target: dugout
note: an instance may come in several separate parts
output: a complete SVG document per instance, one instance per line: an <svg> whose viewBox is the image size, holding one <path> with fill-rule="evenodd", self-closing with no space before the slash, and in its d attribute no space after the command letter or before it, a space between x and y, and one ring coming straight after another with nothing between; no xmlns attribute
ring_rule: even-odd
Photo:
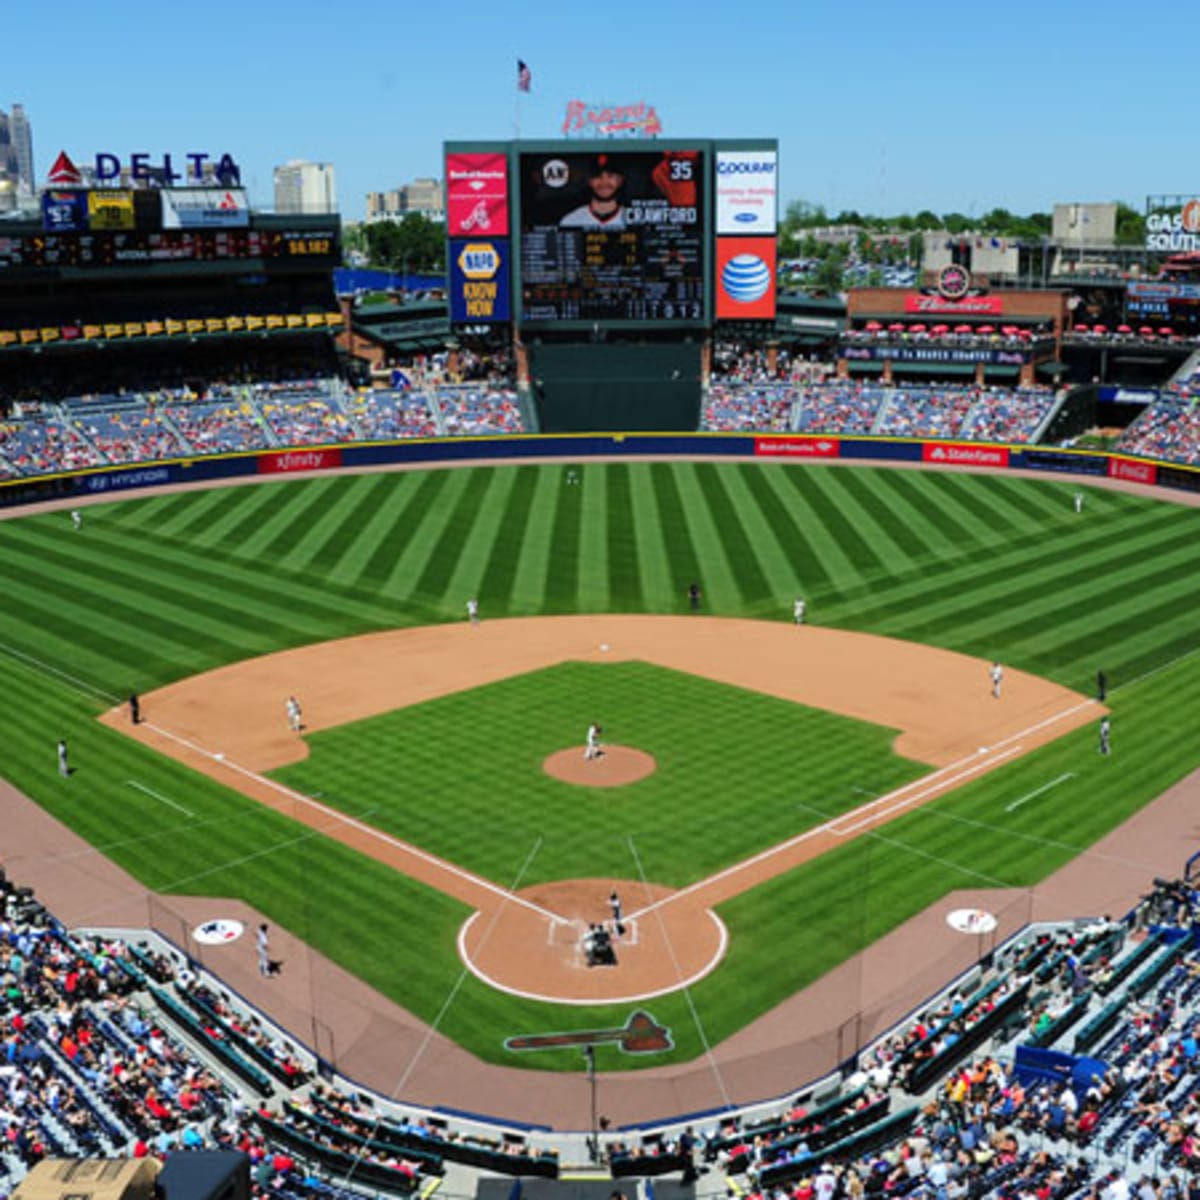
<svg viewBox="0 0 1200 1200"><path fill-rule="evenodd" d="M698 337L694 340L651 342L606 341L596 342L526 342L528 377L541 433L682 430L698 428L701 408L702 344Z"/></svg>

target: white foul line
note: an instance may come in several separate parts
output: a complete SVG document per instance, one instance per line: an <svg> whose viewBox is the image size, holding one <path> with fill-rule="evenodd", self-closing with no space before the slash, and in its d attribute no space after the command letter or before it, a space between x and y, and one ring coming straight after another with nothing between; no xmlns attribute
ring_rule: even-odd
<svg viewBox="0 0 1200 1200"><path fill-rule="evenodd" d="M631 914L630 920L678 900L715 882L789 850L807 840L827 832L840 835L834 827L849 818L864 817L867 825L877 818L866 816L875 806L892 801L899 802L886 811L912 803L914 798L899 801L900 797L913 788L924 787L928 790L947 787L1020 751L1020 745L985 759L971 755L938 769L930 774L841 815L694 883ZM1089 699L1074 705L1004 738L989 749L994 751L1092 706L1095 702ZM965 771L944 781L938 778L965 767ZM842 831L841 836L853 830Z"/></svg>
<svg viewBox="0 0 1200 1200"><path fill-rule="evenodd" d="M192 811L174 801L139 783L133 780L126 780L127 784L132 787L137 789L166 804L187 816L194 817L195 815Z"/></svg>
<svg viewBox="0 0 1200 1200"><path fill-rule="evenodd" d="M1033 799L1063 782L1075 777L1074 773L1066 773L1006 806L1004 812L1012 812L1026 802Z"/></svg>
<svg viewBox="0 0 1200 1200"><path fill-rule="evenodd" d="M560 919L554 913L454 864L421 850L417 847L283 785L240 765L219 752L212 752L188 739L148 722L144 722L146 727L168 739L280 793L294 802L314 809L339 822L377 839L495 895L518 904L550 920Z"/></svg>
<svg viewBox="0 0 1200 1200"><path fill-rule="evenodd" d="M60 669L32 655L26 653L7 643L0 643L0 650L14 658L46 673L67 681L79 690L96 697L111 701L117 699L114 695L89 683L81 678Z"/></svg>

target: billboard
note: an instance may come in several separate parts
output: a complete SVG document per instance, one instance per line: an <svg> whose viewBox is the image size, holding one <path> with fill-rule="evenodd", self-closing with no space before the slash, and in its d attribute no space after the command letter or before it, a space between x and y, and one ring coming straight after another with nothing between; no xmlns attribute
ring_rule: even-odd
<svg viewBox="0 0 1200 1200"><path fill-rule="evenodd" d="M87 230L88 214L87 192L82 191L47 188L42 194L42 223L44 231L56 233L81 232Z"/></svg>
<svg viewBox="0 0 1200 1200"><path fill-rule="evenodd" d="M507 155L502 152L474 153L450 153L446 154L446 185L447 229L449 236L506 237L509 232Z"/></svg>
<svg viewBox="0 0 1200 1200"><path fill-rule="evenodd" d="M772 237L717 238L716 265L717 289L716 318L737 320L758 319L770 320L774 318L776 307L776 240Z"/></svg>
<svg viewBox="0 0 1200 1200"><path fill-rule="evenodd" d="M130 190L92 190L87 193L88 224L92 231L134 230L135 226L135 214L133 194Z"/></svg>
<svg viewBox="0 0 1200 1200"><path fill-rule="evenodd" d="M162 189L161 194L163 229L245 228L249 226L249 208L246 191L236 188L187 188L183 189Z"/></svg>
<svg viewBox="0 0 1200 1200"><path fill-rule="evenodd" d="M1146 216L1146 230L1144 246L1147 251L1176 253L1200 251L1200 198L1182 199L1176 206L1151 212Z"/></svg>
<svg viewBox="0 0 1200 1200"><path fill-rule="evenodd" d="M705 319L705 151L698 149L633 149L626 143L585 153L571 149L520 153L520 318L526 322L589 321L702 323Z"/></svg>
<svg viewBox="0 0 1200 1200"><path fill-rule="evenodd" d="M777 230L777 154L775 150L731 151L720 150L716 155L716 234L774 234Z"/></svg>
<svg viewBox="0 0 1200 1200"><path fill-rule="evenodd" d="M510 275L508 242L500 240L452 240L450 244L449 265L449 292L450 318L453 323L507 322L510 318Z"/></svg>

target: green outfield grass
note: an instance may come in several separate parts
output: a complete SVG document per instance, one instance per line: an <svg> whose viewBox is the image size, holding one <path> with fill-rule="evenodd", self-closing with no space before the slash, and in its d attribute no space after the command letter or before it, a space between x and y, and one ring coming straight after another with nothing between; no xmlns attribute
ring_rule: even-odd
<svg viewBox="0 0 1200 1200"><path fill-rule="evenodd" d="M373 809L373 824L503 885L611 875L682 887L813 826L820 810L838 814L926 773L930 768L898 758L889 749L897 732L641 662L604 664L567 663L313 735L309 759L273 774L289 786L339 806ZM655 757L659 769L645 780L619 789L585 789L548 777L539 767L547 755L581 744L590 713L603 714L606 739L635 745Z"/></svg>
<svg viewBox="0 0 1200 1200"><path fill-rule="evenodd" d="M1114 756L1098 756L1092 729L1077 732L915 814L722 907L733 938L727 965L691 991L650 1005L677 1037L676 1057L691 1058L953 887L1027 886L1079 852L1198 763L1191 715L1200 710L1200 512L1088 487L1084 513L1071 511L1076 481L755 464L585 464L580 487L564 487L565 465L334 477L128 500L86 508L83 530L73 533L65 511L0 522L0 683L7 699L2 773L156 891L238 895L314 945L484 1057L509 1062L500 1043L513 1033L623 1021L625 1011L561 1009L506 997L461 974L452 943L465 909L97 725L94 714L122 696L258 653L373 630L462 618L465 598L478 594L484 616L603 611L686 612L686 584L699 580L709 614L789 621L793 596L804 595L812 622L927 642L1001 661L1087 692L1102 665L1112 685ZM454 747L397 762L389 797L374 763L358 788L350 762L322 789L367 821L406 823L408 806ZM750 816L776 755L750 755L738 781L705 797ZM791 820L812 823L850 805L840 776L828 792L804 784ZM515 839L512 847L464 846L461 854L506 883L529 849ZM639 822L634 845L655 870L687 869L666 835ZM552 671L498 686L510 706L553 703ZM415 720L434 734L458 697L378 720L384 734ZM675 676L670 687L703 687L705 704L777 702ZM78 774L65 784L55 774L54 741L68 737ZM1005 811L1009 802L1066 773L1052 800ZM665 712L662 744L684 746L694 733ZM527 1065L578 1070L577 1055L547 1054ZM564 842L564 864L538 863L544 878L577 873ZM792 730L829 717L796 709L781 719ZM871 772L904 774L910 765L871 755ZM706 851L705 816L689 832L696 855ZM572 713L564 745L580 740L579 719ZM186 814L130 784L131 780L187 809ZM328 771L323 744L307 769ZM628 1065L603 1047L601 1066ZM19 880L24 864L6 853L10 874ZM320 736L356 738L367 725ZM694 734L701 747L714 731L702 723ZM883 792L887 778L853 785Z"/></svg>

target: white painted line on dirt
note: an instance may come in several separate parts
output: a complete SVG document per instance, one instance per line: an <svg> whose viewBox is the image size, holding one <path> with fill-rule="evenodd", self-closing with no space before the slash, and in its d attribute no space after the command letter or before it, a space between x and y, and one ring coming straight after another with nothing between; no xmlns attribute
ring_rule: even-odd
<svg viewBox="0 0 1200 1200"><path fill-rule="evenodd" d="M1000 761L1019 753L1022 748L1019 744L987 759L978 760L958 774L932 783L930 787L897 800L893 804L874 812L845 828L836 828L842 817L828 823L825 828L834 836L844 837L881 822L888 817L979 773L990 769Z"/></svg>
<svg viewBox="0 0 1200 1200"><path fill-rule="evenodd" d="M509 986L494 979L479 968L467 951L467 934L481 914L477 912L471 915L460 928L457 943L459 955L467 969L485 984L497 990L516 997L540 1002L581 1007L605 1004L625 1004L646 1001L684 989L698 982L716 969L726 953L729 937L725 924L715 912L706 909L706 915L717 926L718 944L710 960L691 976L653 991L614 997L568 998L557 995L546 995Z"/></svg>
<svg viewBox="0 0 1200 1200"><path fill-rule="evenodd" d="M182 805L133 780L126 780L128 785L154 798L187 816L194 817L194 813Z"/></svg>
<svg viewBox="0 0 1200 1200"><path fill-rule="evenodd" d="M990 765L993 760L983 760L975 753L947 765L918 780L892 792L879 797L841 816L780 843L661 899L631 914L631 919L648 913L700 890L717 881L735 874L769 859L831 829L833 825L850 818L865 816L874 806L896 800L906 792L915 788L932 786L939 778L962 768L974 766L976 771ZM1094 705L1094 701L1088 699L1052 715L999 741L990 749L994 751L1028 736ZM1014 751L1005 751L997 757L1008 757ZM953 779L938 785L944 787Z"/></svg>
<svg viewBox="0 0 1200 1200"><path fill-rule="evenodd" d="M376 827L367 824L240 765L222 754L216 754L182 736L147 721L146 727L162 736L265 786L272 789L296 803L309 807L343 824L400 850L445 872L504 899L509 900L549 919L554 919L556 914L456 865L423 851L409 843L385 833Z"/></svg>
<svg viewBox="0 0 1200 1200"><path fill-rule="evenodd" d="M1039 796L1065 781L1076 777L1074 773L1066 773L1006 806L1004 812L1011 812L1018 808L1028 801Z"/></svg>
<svg viewBox="0 0 1200 1200"><path fill-rule="evenodd" d="M90 695L110 701L116 701L116 696L97 687L34 656L28 654L6 643L0 642L0 651L28 665L66 681Z"/></svg>

